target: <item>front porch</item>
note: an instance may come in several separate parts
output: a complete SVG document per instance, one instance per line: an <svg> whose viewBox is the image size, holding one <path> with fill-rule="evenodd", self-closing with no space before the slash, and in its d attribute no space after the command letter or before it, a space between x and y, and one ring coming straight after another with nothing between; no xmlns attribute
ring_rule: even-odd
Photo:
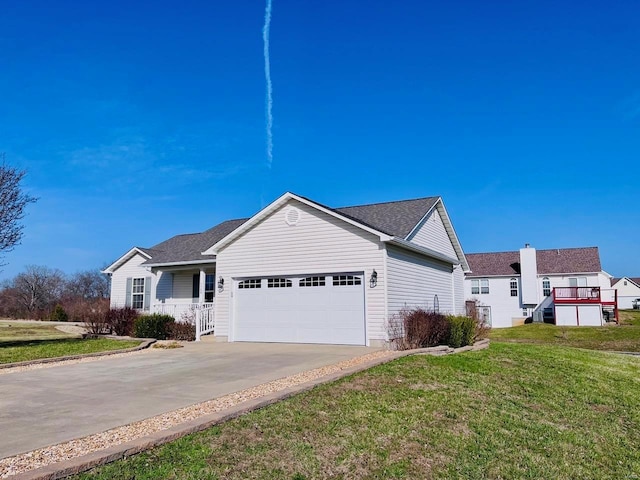
<svg viewBox="0 0 640 480"><path fill-rule="evenodd" d="M196 327L196 341L200 341L202 335L214 332L215 288L215 265L207 265L198 268L190 267L168 267L154 269L157 276L157 280L152 297L151 313L169 315L179 322L193 323Z"/></svg>

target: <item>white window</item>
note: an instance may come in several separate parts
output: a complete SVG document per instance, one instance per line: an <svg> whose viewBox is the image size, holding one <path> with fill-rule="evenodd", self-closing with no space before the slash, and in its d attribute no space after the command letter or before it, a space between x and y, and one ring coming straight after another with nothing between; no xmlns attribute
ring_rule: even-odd
<svg viewBox="0 0 640 480"><path fill-rule="evenodd" d="M569 286L572 287L582 287L587 286L587 278L585 277L571 277L573 278L569 278Z"/></svg>
<svg viewBox="0 0 640 480"><path fill-rule="evenodd" d="M270 288L285 288L292 287L292 281L284 278L269 278L268 281L267 287Z"/></svg>
<svg viewBox="0 0 640 480"><path fill-rule="evenodd" d="M361 278L357 276L349 275L340 275L338 276L333 276L333 286L361 285Z"/></svg>
<svg viewBox="0 0 640 480"><path fill-rule="evenodd" d="M215 274L206 274L205 279L204 302L207 303L211 303L214 301L215 291Z"/></svg>
<svg viewBox="0 0 640 480"><path fill-rule="evenodd" d="M308 287L325 286L325 277L323 276L313 276L311 277L307 277L299 281L299 286L302 287Z"/></svg>
<svg viewBox="0 0 640 480"><path fill-rule="evenodd" d="M544 277L542 282L543 294L545 296L550 296L551 294L551 290L550 281L548 277Z"/></svg>
<svg viewBox="0 0 640 480"><path fill-rule="evenodd" d="M518 295L518 283L517 278L511 278L510 281L510 296L515 297L519 296Z"/></svg>
<svg viewBox="0 0 640 480"><path fill-rule="evenodd" d="M132 283L131 299L132 301L131 306L135 309L140 309L140 310L144 308L144 296L145 278L133 278Z"/></svg>
<svg viewBox="0 0 640 480"><path fill-rule="evenodd" d="M489 279L471 279L471 292L473 295L482 294L489 294Z"/></svg>
<svg viewBox="0 0 640 480"><path fill-rule="evenodd" d="M239 282L238 287L238 288L243 289L250 289L261 288L261 279L250 279Z"/></svg>

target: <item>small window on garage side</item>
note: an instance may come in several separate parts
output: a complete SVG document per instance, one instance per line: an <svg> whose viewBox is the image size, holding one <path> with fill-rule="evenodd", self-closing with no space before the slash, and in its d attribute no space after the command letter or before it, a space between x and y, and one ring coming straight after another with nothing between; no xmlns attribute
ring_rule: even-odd
<svg viewBox="0 0 640 480"><path fill-rule="evenodd" d="M270 288L285 288L292 287L292 281L288 279L284 278L269 278L268 281L267 287Z"/></svg>
<svg viewBox="0 0 640 480"><path fill-rule="evenodd" d="M243 289L250 289L261 288L261 279L250 279L239 282L238 287L238 288Z"/></svg>
<svg viewBox="0 0 640 480"><path fill-rule="evenodd" d="M357 276L349 275L339 275L337 276L333 276L333 286L340 286L357 285L361 285L361 278Z"/></svg>
<svg viewBox="0 0 640 480"><path fill-rule="evenodd" d="M325 286L325 277L323 276L313 276L311 277L307 277L299 281L299 286L302 287L310 287Z"/></svg>

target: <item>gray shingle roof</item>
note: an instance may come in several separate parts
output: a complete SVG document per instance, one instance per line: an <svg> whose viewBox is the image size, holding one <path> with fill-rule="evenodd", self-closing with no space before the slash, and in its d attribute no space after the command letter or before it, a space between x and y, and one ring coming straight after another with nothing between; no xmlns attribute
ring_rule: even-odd
<svg viewBox="0 0 640 480"><path fill-rule="evenodd" d="M151 254L152 258L143 264L167 264L179 262L186 262L208 260L215 259L215 255L202 255L201 253L227 235L249 219L240 219L225 221L201 233L177 235L148 249L144 249L145 253Z"/></svg>
<svg viewBox="0 0 640 480"><path fill-rule="evenodd" d="M640 287L640 277L624 277L632 281L636 286ZM612 278L611 280L611 284L612 286L622 279L622 277L617 277L619 278Z"/></svg>
<svg viewBox="0 0 640 480"><path fill-rule="evenodd" d="M438 201L439 197L427 197L418 199L372 204L338 208L334 210L346 216L386 234L403 238L406 238L413 229L424 216Z"/></svg>
<svg viewBox="0 0 640 480"><path fill-rule="evenodd" d="M598 272L602 270L597 246L596 247L573 248L542 250L536 250L537 265L539 274ZM520 262L519 251L512 251L508 252L465 254L472 272L466 276L504 276L520 274Z"/></svg>
<svg viewBox="0 0 640 480"><path fill-rule="evenodd" d="M308 200L388 235L405 238L425 215L438 201L439 197L427 197L418 199L345 207L334 209L317 203L312 200ZM215 255L202 255L201 252L212 246L248 220L244 219L230 220L217 225L202 233L187 234L175 236L150 248L139 248L152 257L143 264L147 265L166 264L185 262L195 262L215 259Z"/></svg>

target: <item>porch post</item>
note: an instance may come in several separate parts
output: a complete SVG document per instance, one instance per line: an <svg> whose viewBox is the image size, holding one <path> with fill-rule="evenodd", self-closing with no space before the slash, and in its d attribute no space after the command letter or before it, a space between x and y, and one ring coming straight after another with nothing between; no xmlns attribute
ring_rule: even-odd
<svg viewBox="0 0 640 480"><path fill-rule="evenodd" d="M200 305L204 303L205 295L205 285L206 275L205 271L203 267L200 268L199 277L199 295L198 302Z"/></svg>

